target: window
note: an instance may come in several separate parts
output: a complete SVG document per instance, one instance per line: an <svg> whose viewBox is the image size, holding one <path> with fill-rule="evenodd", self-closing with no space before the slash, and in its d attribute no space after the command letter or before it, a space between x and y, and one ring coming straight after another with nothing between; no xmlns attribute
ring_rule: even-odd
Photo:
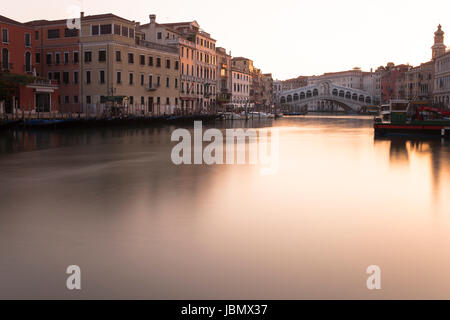
<svg viewBox="0 0 450 320"><path fill-rule="evenodd" d="M74 64L78 64L79 62L79 53L77 52L73 52L73 56Z"/></svg>
<svg viewBox="0 0 450 320"><path fill-rule="evenodd" d="M25 47L29 47L27 48L31 47L31 34L26 33L25 36Z"/></svg>
<svg viewBox="0 0 450 320"><path fill-rule="evenodd" d="M99 53L98 61L101 62L106 62L106 50L100 50Z"/></svg>
<svg viewBox="0 0 450 320"><path fill-rule="evenodd" d="M168 76L166 79L166 88L169 88L170 86L170 79Z"/></svg>
<svg viewBox="0 0 450 320"><path fill-rule="evenodd" d="M70 53L66 52L64 54L64 64L68 64L69 62L69 54Z"/></svg>
<svg viewBox="0 0 450 320"><path fill-rule="evenodd" d="M63 83L65 84L69 84L69 72L63 72Z"/></svg>
<svg viewBox="0 0 450 320"><path fill-rule="evenodd" d="M133 105L134 103L134 98L135 97L131 96L130 95L129 100L130 105Z"/></svg>
<svg viewBox="0 0 450 320"><path fill-rule="evenodd" d="M179 61L176 61L175 64L175 70L179 70Z"/></svg>
<svg viewBox="0 0 450 320"><path fill-rule="evenodd" d="M154 65L153 58L152 56L149 56L149 64L148 62L149 66L153 66Z"/></svg>
<svg viewBox="0 0 450 320"><path fill-rule="evenodd" d="M129 29L127 27L123 26L122 27L122 36L128 37L129 31Z"/></svg>
<svg viewBox="0 0 450 320"><path fill-rule="evenodd" d="M103 70L101 70L99 74L99 78L100 78L99 80L100 84L105 84L105 71Z"/></svg>
<svg viewBox="0 0 450 320"><path fill-rule="evenodd" d="M159 75L157 78L157 87L160 87L161 85L161 78Z"/></svg>
<svg viewBox="0 0 450 320"><path fill-rule="evenodd" d="M51 53L47 53L46 58L46 63L47 65L51 65L52 63L52 55Z"/></svg>
<svg viewBox="0 0 450 320"><path fill-rule="evenodd" d="M149 88L153 88L153 76L151 75L149 75Z"/></svg>
<svg viewBox="0 0 450 320"><path fill-rule="evenodd" d="M59 85L60 81L60 72L55 72L54 75L54 80L56 80Z"/></svg>
<svg viewBox="0 0 450 320"><path fill-rule="evenodd" d="M157 59L156 63L157 61L156 65L157 67L161 67L161 58L157 58Z"/></svg>
<svg viewBox="0 0 450 320"><path fill-rule="evenodd" d="M175 88L178 89L178 80L179 79L175 78Z"/></svg>
<svg viewBox="0 0 450 320"><path fill-rule="evenodd" d="M162 39L162 32L158 32L157 35L157 39L160 40Z"/></svg>
<svg viewBox="0 0 450 320"><path fill-rule="evenodd" d="M92 103L91 96L86 96L86 102L87 104L91 104Z"/></svg>
<svg viewBox="0 0 450 320"><path fill-rule="evenodd" d="M60 38L60 30L58 29L50 29L52 30L48 30L48 39L56 39Z"/></svg>
<svg viewBox="0 0 450 320"><path fill-rule="evenodd" d="M52 80L53 76L53 75L50 71L48 74L48 78L47 76L48 80Z"/></svg>
<svg viewBox="0 0 450 320"><path fill-rule="evenodd" d="M35 56L35 60L36 64L40 64L41 62L41 57L40 53L36 53Z"/></svg>
<svg viewBox="0 0 450 320"><path fill-rule="evenodd" d="M170 69L171 67L171 62L168 58L166 61L166 69Z"/></svg>
<svg viewBox="0 0 450 320"><path fill-rule="evenodd" d="M91 26L91 34L92 36L97 35L99 35L99 27L98 25L95 25Z"/></svg>
<svg viewBox="0 0 450 320"><path fill-rule="evenodd" d="M145 84L145 79L143 74L141 74L141 79L140 83L141 81L141 86L144 86Z"/></svg>
<svg viewBox="0 0 450 320"><path fill-rule="evenodd" d="M131 73L129 75L129 84L132 85L134 84L134 75L135 74Z"/></svg>
<svg viewBox="0 0 450 320"><path fill-rule="evenodd" d="M39 31L35 31L35 40L39 40Z"/></svg>
<svg viewBox="0 0 450 320"><path fill-rule="evenodd" d="M78 84L79 80L79 75L78 71L74 71L74 84Z"/></svg>
<svg viewBox="0 0 450 320"><path fill-rule="evenodd" d="M74 103L78 103L79 102L77 94L75 97L74 95Z"/></svg>
<svg viewBox="0 0 450 320"><path fill-rule="evenodd" d="M121 84L122 80L121 77L121 73L119 70L117 73L117 84Z"/></svg>
<svg viewBox="0 0 450 320"><path fill-rule="evenodd" d="M133 53L129 53L128 56L128 63L130 64L134 64L134 55Z"/></svg>
<svg viewBox="0 0 450 320"><path fill-rule="evenodd" d="M77 37L78 35L78 29L70 29L66 28L64 32L64 37L67 38Z"/></svg>
<svg viewBox="0 0 450 320"><path fill-rule="evenodd" d="M141 97L141 105L144 105L145 103L145 99L142 95Z"/></svg>
<svg viewBox="0 0 450 320"><path fill-rule="evenodd" d="M103 35L107 35L112 34L112 26L111 24L107 24L105 25L101 25L100 28L100 34Z"/></svg>
<svg viewBox="0 0 450 320"><path fill-rule="evenodd" d="M114 34L116 35L120 35L121 33L121 26L119 25L114 25Z"/></svg>
<svg viewBox="0 0 450 320"><path fill-rule="evenodd" d="M86 71L86 84L91 84L91 71Z"/></svg>
<svg viewBox="0 0 450 320"><path fill-rule="evenodd" d="M130 28L129 31L129 36L130 38L134 38L134 29Z"/></svg>
<svg viewBox="0 0 450 320"><path fill-rule="evenodd" d="M25 57L25 71L27 72L31 72L31 54L30 52L26 52Z"/></svg>
<svg viewBox="0 0 450 320"><path fill-rule="evenodd" d="M140 65L145 65L145 55L140 55Z"/></svg>
<svg viewBox="0 0 450 320"><path fill-rule="evenodd" d="M166 105L170 105L170 99L168 96L166 99Z"/></svg>
<svg viewBox="0 0 450 320"><path fill-rule="evenodd" d="M60 60L60 53L55 53L55 64L58 65L59 65L61 61Z"/></svg>
<svg viewBox="0 0 450 320"><path fill-rule="evenodd" d="M90 63L92 60L92 52L88 51L86 52L85 53L85 61L86 63Z"/></svg>
<svg viewBox="0 0 450 320"><path fill-rule="evenodd" d="M159 97L157 97L157 105L160 105L161 103L161 98Z"/></svg>
<svg viewBox="0 0 450 320"><path fill-rule="evenodd" d="M65 96L64 98L64 102L65 104L69 104L70 103L70 99L69 96Z"/></svg>
<svg viewBox="0 0 450 320"><path fill-rule="evenodd" d="M121 62L121 51L116 51L116 62Z"/></svg>

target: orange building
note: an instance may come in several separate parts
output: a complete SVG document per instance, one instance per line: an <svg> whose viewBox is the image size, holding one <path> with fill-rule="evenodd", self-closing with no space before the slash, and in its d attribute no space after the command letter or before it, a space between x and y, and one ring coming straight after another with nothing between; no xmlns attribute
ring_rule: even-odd
<svg viewBox="0 0 450 320"><path fill-rule="evenodd" d="M80 99L79 95L80 87L80 44L79 29L69 29L67 26L67 20L58 20L52 21L42 20L27 22L26 25L34 29L35 49L35 62L37 75L57 83L59 90L57 98L60 108L62 112L80 112Z"/></svg>
<svg viewBox="0 0 450 320"><path fill-rule="evenodd" d="M38 76L36 66L36 52L37 43L35 30L31 27L0 15L1 42L0 43L0 64L1 68L0 72L4 79L8 78L11 79L13 75L26 75L32 77ZM50 81L38 78L26 85L17 85L6 90L4 85L2 89L3 95L0 99L0 113L7 114L34 113L47 112L59 112L59 106L57 98L57 86Z"/></svg>

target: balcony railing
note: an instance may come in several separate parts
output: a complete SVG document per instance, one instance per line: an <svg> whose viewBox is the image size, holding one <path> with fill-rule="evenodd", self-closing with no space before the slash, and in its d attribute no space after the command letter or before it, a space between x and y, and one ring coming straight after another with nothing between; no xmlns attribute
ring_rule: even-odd
<svg viewBox="0 0 450 320"><path fill-rule="evenodd" d="M158 85L153 85L149 86L146 88L148 92L149 91L155 91L160 88L160 85L156 84Z"/></svg>

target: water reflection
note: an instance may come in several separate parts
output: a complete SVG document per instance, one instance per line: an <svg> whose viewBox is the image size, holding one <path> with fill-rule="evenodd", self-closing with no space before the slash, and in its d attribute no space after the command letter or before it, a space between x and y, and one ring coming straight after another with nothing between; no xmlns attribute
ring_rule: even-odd
<svg viewBox="0 0 450 320"><path fill-rule="evenodd" d="M65 268L70 264L79 264L86 275L86 286L79 298L235 299L372 298L450 298L450 280L442 276L450 266L450 220L448 216L450 209L450 144L439 141L374 139L371 117L307 116L260 122L215 124L222 129L237 127L277 127L280 132L280 171L274 176L261 176L256 166L173 166L170 161L172 127L105 129L62 131L9 132L0 136L0 280L0 298L73 298L65 289ZM365 290L366 268L374 263L383 269L383 292L374 294Z"/></svg>

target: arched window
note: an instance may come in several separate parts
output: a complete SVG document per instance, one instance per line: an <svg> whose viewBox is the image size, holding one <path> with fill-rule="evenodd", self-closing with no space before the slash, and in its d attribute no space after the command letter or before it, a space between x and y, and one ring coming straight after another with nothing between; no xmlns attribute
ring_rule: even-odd
<svg viewBox="0 0 450 320"><path fill-rule="evenodd" d="M293 101L291 100L293 100L291 95L288 95L287 98L287 102L289 103Z"/></svg>
<svg viewBox="0 0 450 320"><path fill-rule="evenodd" d="M353 100L357 101L358 99L358 95L357 94L353 94L352 96L352 100Z"/></svg>
<svg viewBox="0 0 450 320"><path fill-rule="evenodd" d="M9 52L7 48L3 48L2 51L2 69L5 70L10 70L9 65Z"/></svg>
<svg viewBox="0 0 450 320"><path fill-rule="evenodd" d="M311 91L307 91L307 95L306 93L307 98L313 97L312 96L312 92Z"/></svg>
<svg viewBox="0 0 450 320"><path fill-rule="evenodd" d="M352 98L350 97L352 97L350 92L346 92L345 98L350 99Z"/></svg>
<svg viewBox="0 0 450 320"><path fill-rule="evenodd" d="M341 97L345 97L345 93L342 89L339 93L340 98Z"/></svg>
<svg viewBox="0 0 450 320"><path fill-rule="evenodd" d="M339 94L339 93L337 89L334 89L332 93L334 97L335 96L338 96Z"/></svg>
<svg viewBox="0 0 450 320"><path fill-rule="evenodd" d="M301 92L300 95L300 99L302 100L306 98L306 96L304 92Z"/></svg>
<svg viewBox="0 0 450 320"><path fill-rule="evenodd" d="M366 97L365 102L366 100L366 103L370 104L372 101L371 97Z"/></svg>
<svg viewBox="0 0 450 320"><path fill-rule="evenodd" d="M295 93L293 97L294 101L298 101L299 100L299 96L296 92L296 95Z"/></svg>
<svg viewBox="0 0 450 320"><path fill-rule="evenodd" d="M313 96L318 96L319 94L319 93L318 89L314 89L313 92Z"/></svg>
<svg viewBox="0 0 450 320"><path fill-rule="evenodd" d="M25 55L25 72L29 72L28 73L32 71L31 68L32 70L31 63L31 53L27 51Z"/></svg>
<svg viewBox="0 0 450 320"><path fill-rule="evenodd" d="M285 97L281 97L280 101L282 104L286 103L286 98Z"/></svg>

